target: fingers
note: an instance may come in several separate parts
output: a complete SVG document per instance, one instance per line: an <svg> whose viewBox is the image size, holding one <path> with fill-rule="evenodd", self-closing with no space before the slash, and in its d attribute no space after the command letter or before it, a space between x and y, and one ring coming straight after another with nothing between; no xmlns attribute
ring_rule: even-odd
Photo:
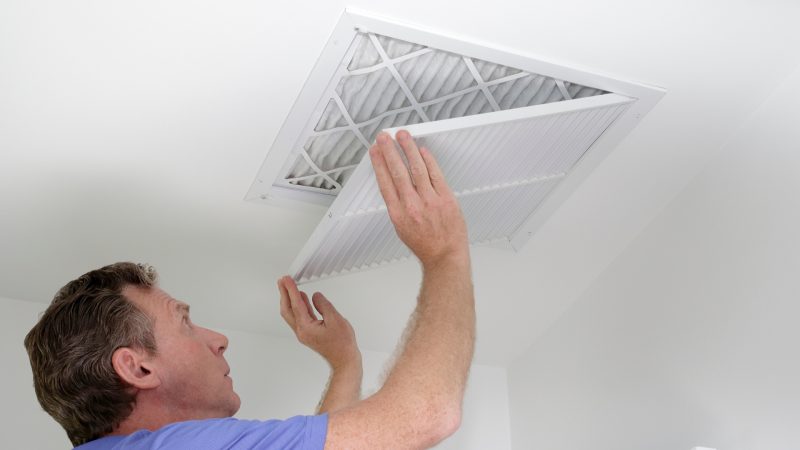
<svg viewBox="0 0 800 450"><path fill-rule="evenodd" d="M409 169L413 183L416 187L418 192L423 195L432 192L433 190L426 164L421 155L416 143L407 130L401 130L396 133L397 141L403 150L409 165Z"/></svg>
<svg viewBox="0 0 800 450"><path fill-rule="evenodd" d="M313 304L316 309L322 316L324 321L328 321L339 314L331 302L320 292L316 292L312 297Z"/></svg>
<svg viewBox="0 0 800 450"><path fill-rule="evenodd" d="M283 282L283 278L278 280L277 285L279 291L280 297L280 313L282 317L287 323L290 327L294 328L294 315L293 315L288 291L284 286Z"/></svg>
<svg viewBox="0 0 800 450"><path fill-rule="evenodd" d="M376 144L369 149L369 154L373 165L380 191L388 208L393 208L400 201L385 160L382 154L379 146Z"/></svg>
<svg viewBox="0 0 800 450"><path fill-rule="evenodd" d="M282 290L282 316L283 314L283 300L284 290L286 296L288 296L291 313L290 317L294 320L293 327L296 325L303 326L315 321L316 319L310 311L310 306L307 297L303 299L304 294L299 291L295 283L289 276L281 278L279 282Z"/></svg>
<svg viewBox="0 0 800 450"><path fill-rule="evenodd" d="M386 133L382 132L378 134L377 139L379 150L385 161L392 182L401 201L406 201L418 197L417 192L412 182L408 169L400 156L396 150L393 139Z"/></svg>
<svg viewBox="0 0 800 450"><path fill-rule="evenodd" d="M314 309L311 305L311 303L306 293L302 291L300 291L300 295L310 316L315 320L317 319L315 310Z"/></svg>
<svg viewBox="0 0 800 450"><path fill-rule="evenodd" d="M427 148L421 147L419 152L421 157L424 161L427 168L427 171L430 183L432 187L437 193L441 195L446 193L450 193L450 189L436 160Z"/></svg>

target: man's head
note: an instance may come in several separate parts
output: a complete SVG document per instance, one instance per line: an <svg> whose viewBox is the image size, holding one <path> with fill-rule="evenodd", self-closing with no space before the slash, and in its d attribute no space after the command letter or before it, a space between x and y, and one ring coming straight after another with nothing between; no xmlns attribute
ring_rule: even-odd
<svg viewBox="0 0 800 450"><path fill-rule="evenodd" d="M87 273L63 287L25 339L33 373L35 390L42 407L62 425L73 444L78 445L114 432L124 421L146 407L146 416L163 418L168 423L172 421L230 416L238 410L239 398L233 391L223 353L228 344L225 336L192 324L188 314L188 305L173 299L156 285L157 274L151 266L131 263L117 263Z"/></svg>

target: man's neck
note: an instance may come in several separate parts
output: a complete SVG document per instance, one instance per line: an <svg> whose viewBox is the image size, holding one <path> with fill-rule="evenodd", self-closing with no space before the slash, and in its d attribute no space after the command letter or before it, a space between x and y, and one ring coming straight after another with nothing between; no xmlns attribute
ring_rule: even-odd
<svg viewBox="0 0 800 450"><path fill-rule="evenodd" d="M139 392L131 414L121 422L110 435L127 435L140 430L144 430L155 431L169 424L190 420L195 420L209 418L204 414L178 407L173 404L168 404L161 398L148 392Z"/></svg>
<svg viewBox="0 0 800 450"><path fill-rule="evenodd" d="M169 424L185 420L174 414L169 414L164 408L154 407L146 402L139 402L138 398L131 414L118 425L111 435L128 435L140 430L144 430L155 431Z"/></svg>
<svg viewBox="0 0 800 450"><path fill-rule="evenodd" d="M182 408L171 402L164 401L162 398L147 392L140 392L130 415L121 422L109 435L128 435L141 430L155 431L169 424L191 420L199 420L215 418L230 417L223 414L206 411L199 411L195 409Z"/></svg>

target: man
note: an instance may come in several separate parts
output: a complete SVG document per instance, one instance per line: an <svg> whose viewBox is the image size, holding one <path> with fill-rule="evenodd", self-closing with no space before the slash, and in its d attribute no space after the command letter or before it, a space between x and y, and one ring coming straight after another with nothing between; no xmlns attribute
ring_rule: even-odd
<svg viewBox="0 0 800 450"><path fill-rule="evenodd" d="M223 354L229 344L225 336L191 323L188 305L172 298L158 287L151 267L122 262L90 272L63 287L25 341L32 365L37 396L44 409L64 427L71 441L82 449L219 448L378 449L429 448L453 433L460 424L463 395L474 344L475 315L466 227L458 205L430 151L418 148L408 132L401 131L395 136L409 164L404 163L391 137L383 132L369 151L381 192L398 235L419 259L423 272L421 291L399 357L380 390L366 399L360 400L361 359L351 326L319 292L310 299L287 276L278 281L282 315L300 341L322 355L332 367L330 383L316 416L297 416L284 421L244 421L231 418L241 404L233 388Z"/></svg>

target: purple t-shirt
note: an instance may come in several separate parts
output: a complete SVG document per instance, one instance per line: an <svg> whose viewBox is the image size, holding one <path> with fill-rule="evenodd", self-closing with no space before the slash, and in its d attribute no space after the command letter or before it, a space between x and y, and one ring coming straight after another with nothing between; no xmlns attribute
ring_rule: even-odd
<svg viewBox="0 0 800 450"><path fill-rule="evenodd" d="M254 449L275 450L279 449L318 450L323 449L327 431L328 417L326 413L318 416L297 416L284 420L255 421L230 418L187 421L175 423L165 426L156 431L141 430L126 436L107 436L76 447L76 450L120 450L171 449L215 450Z"/></svg>

